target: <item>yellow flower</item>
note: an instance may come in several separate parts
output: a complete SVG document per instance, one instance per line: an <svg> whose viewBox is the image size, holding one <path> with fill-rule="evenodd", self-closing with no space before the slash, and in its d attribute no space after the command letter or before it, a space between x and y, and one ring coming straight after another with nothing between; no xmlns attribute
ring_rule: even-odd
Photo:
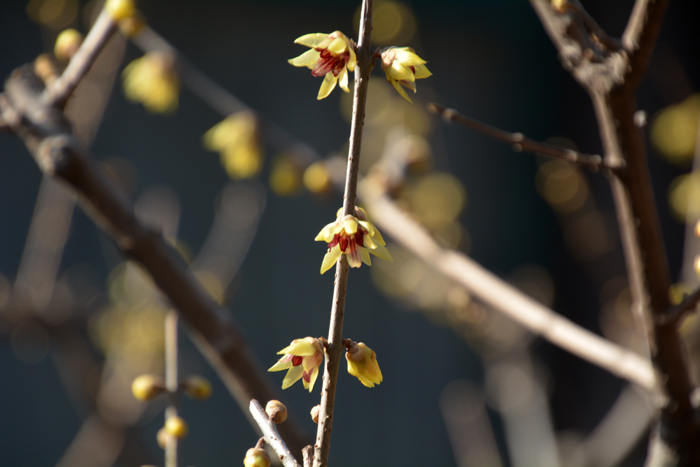
<svg viewBox="0 0 700 467"><path fill-rule="evenodd" d="M122 74L124 92L129 100L133 102L140 102L151 112L156 112L165 114L172 113L177 109L180 81L175 69L175 59L171 54L162 52L149 52L142 57L131 62L124 70Z"/></svg>
<svg viewBox="0 0 700 467"><path fill-rule="evenodd" d="M356 206L355 216L349 215L337 218L335 222L326 225L316 237L315 241L324 241L328 243L328 251L323 260L321 268L321 275L335 264L342 254L346 255L350 267L359 268L363 262L368 265L372 265L369 252L385 260L393 262L393 259L385 246L385 242L378 230L368 219L365 210ZM338 212L337 216L341 216L342 208Z"/></svg>
<svg viewBox="0 0 700 467"><path fill-rule="evenodd" d="M254 114L248 111L243 111L231 115L207 131L203 137L203 144L208 150L220 152L221 158L221 163L230 177L234 179L250 178L258 174L262 167L263 163L262 149L259 142L258 121Z"/></svg>
<svg viewBox="0 0 700 467"><path fill-rule="evenodd" d="M317 97L319 100L328 96L338 83L345 92L349 92L348 83L348 72L354 71L357 60L355 50L356 44L339 30L329 34L317 33L304 35L296 39L295 42L312 48L310 50L295 58L288 60L291 65L299 67L307 67L312 69L312 75L316 77L325 76Z"/></svg>
<svg viewBox="0 0 700 467"><path fill-rule="evenodd" d="M416 92L415 80L426 78L432 75L425 65L426 61L419 57L411 47L389 47L381 50L381 65L386 74L387 79L402 97L412 103L410 98L401 86L411 89Z"/></svg>
<svg viewBox="0 0 700 467"><path fill-rule="evenodd" d="M281 359L267 371L276 371L289 370L283 381L282 390L291 386L300 379L302 379L304 387L311 392L318 375L319 368L323 360L324 350L324 338L317 338L308 337L303 339L296 339L287 347L281 350L278 354L285 354Z"/></svg>
<svg viewBox="0 0 700 467"><path fill-rule="evenodd" d="M359 379L365 387L374 387L375 384L380 384L383 379L381 371L377 362L376 353L363 343L356 343L348 339L344 339L343 344L346 348L346 352L345 356L348 364L348 372Z"/></svg>

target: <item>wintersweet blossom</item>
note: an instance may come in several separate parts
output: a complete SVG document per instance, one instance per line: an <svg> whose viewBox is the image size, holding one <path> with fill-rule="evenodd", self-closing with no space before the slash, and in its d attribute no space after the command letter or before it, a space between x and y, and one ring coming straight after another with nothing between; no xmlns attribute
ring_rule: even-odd
<svg viewBox="0 0 700 467"><path fill-rule="evenodd" d="M317 236L315 241L324 241L328 243L328 251L324 257L321 268L321 275L335 264L342 254L346 255L350 267L359 268L363 262L369 266L371 262L369 253L393 263L393 259L385 246L385 242L378 230L368 219L365 210L356 206L355 216L349 215L341 217L342 207L338 212L336 221L325 226Z"/></svg>
<svg viewBox="0 0 700 467"><path fill-rule="evenodd" d="M311 392L318 375L319 368L323 360L324 350L324 338L318 338L306 337L306 338L293 340L291 344L277 353L285 355L279 361L268 370L272 372L277 371L288 370L287 374L283 380L282 389L286 389L302 378L304 387Z"/></svg>
<svg viewBox="0 0 700 467"><path fill-rule="evenodd" d="M141 102L150 112L165 113L172 113L177 109L180 81L175 69L175 59L171 54L162 52L150 52L131 62L124 70L122 74L124 91L127 98L133 102Z"/></svg>
<svg viewBox="0 0 700 467"><path fill-rule="evenodd" d="M213 127L205 133L202 141L207 150L220 152L221 158L221 163L230 177L234 179L250 178L258 174L263 164L263 154L259 139L258 120L252 112L242 111L231 115Z"/></svg>
<svg viewBox="0 0 700 467"><path fill-rule="evenodd" d="M425 65L426 61L420 58L411 47L392 47L384 48L380 53L381 57L381 66L384 71L388 80L402 97L412 103L410 98L401 86L403 86L416 92L415 80L426 78L432 75Z"/></svg>
<svg viewBox="0 0 700 467"><path fill-rule="evenodd" d="M374 387L375 384L380 384L383 379L381 371L377 362L376 353L363 343L356 343L347 339L342 342L347 348L345 356L348 364L348 372L359 379L365 387Z"/></svg>
<svg viewBox="0 0 700 467"><path fill-rule="evenodd" d="M293 66L302 67L306 66L312 70L312 75L316 77L324 76L324 80L319 91L317 99L322 99L328 96L338 83L345 92L349 92L348 84L349 80L348 73L354 71L357 60L355 50L356 44L339 30L329 34L315 33L302 36L296 39L295 43L302 44L312 49L288 61Z"/></svg>

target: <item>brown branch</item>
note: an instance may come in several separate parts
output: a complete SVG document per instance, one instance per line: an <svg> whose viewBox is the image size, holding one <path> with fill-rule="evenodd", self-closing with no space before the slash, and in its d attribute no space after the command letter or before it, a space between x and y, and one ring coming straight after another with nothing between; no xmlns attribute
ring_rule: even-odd
<svg viewBox="0 0 700 467"><path fill-rule="evenodd" d="M336 279L334 289L330 323L325 356L325 365L316 442L314 446L314 467L326 467L328 462L338 370L343 347L341 343L349 265L343 254L336 265ZM343 208L343 216L355 214L361 145L369 78L373 65L372 53L370 49L370 40L372 25L372 0L363 0L357 54L352 119Z"/></svg>
<svg viewBox="0 0 700 467"><path fill-rule="evenodd" d="M456 110L447 108L434 103L429 103L427 107L430 112L439 114L444 120L449 122L453 121L495 139L511 145L513 150L517 152L523 151L564 160L570 163L598 170L605 168L613 170L619 170L620 166L608 166L599 155L590 155L544 143L539 142L526 137L521 133L509 133L460 114Z"/></svg>
<svg viewBox="0 0 700 467"><path fill-rule="evenodd" d="M653 369L648 361L631 351L617 345L579 326L538 302L496 276L462 253L440 247L427 231L408 216L371 180L363 180L359 190L365 207L372 213L374 223L401 245L441 273L457 282L476 298L507 315L533 333L585 360L653 392L655 388L655 377Z"/></svg>
<svg viewBox="0 0 700 467"><path fill-rule="evenodd" d="M659 320L664 324L672 324L679 325L684 317L689 313L696 310L697 307L700 302L700 286L696 290L689 295L685 295L680 304L671 307L662 315L656 319Z"/></svg>
<svg viewBox="0 0 700 467"><path fill-rule="evenodd" d="M249 410L253 418L258 425L264 436L265 441L277 454L284 467L301 467L288 448L278 432L276 424L272 422L266 412L257 400L254 399L250 401Z"/></svg>
<svg viewBox="0 0 700 467"><path fill-rule="evenodd" d="M667 1L637 0L622 40L625 50L609 53L600 64L589 60L572 61L565 59L567 51L574 50L574 55L585 58L590 38L585 28L577 27L576 13L559 14L545 0L530 0L562 58L563 64L589 93L594 105L607 163L625 162L625 171L611 176L611 185L630 276L636 303L646 304L648 294L650 313L653 318L649 344L654 364L669 401L661 410L661 431L655 439L666 446L652 445L649 465L700 465L700 446L697 442L700 426L690 399L694 386L690 378L684 345L679 335L675 321L669 322L663 317L670 307L669 298L670 276L647 164L644 138L634 121L636 111L635 94L638 83L646 73L650 57L662 23Z"/></svg>
<svg viewBox="0 0 700 467"><path fill-rule="evenodd" d="M189 329L193 340L218 373L240 406L245 407L252 398L267 400L280 398L276 389L272 387L265 372L249 350L241 334L229 316L209 296L176 254L166 245L161 236L141 225L120 199L101 178L80 149L71 134L69 126L59 111L47 107L41 97L42 85L29 66L14 72L7 82L3 108L3 113L16 113L9 119L13 132L21 137L42 171L64 181L78 193L80 204L97 225L106 231L125 254L142 263L151 274L155 282L178 310ZM298 452L308 443L297 424L288 422L282 427L283 435L291 447Z"/></svg>

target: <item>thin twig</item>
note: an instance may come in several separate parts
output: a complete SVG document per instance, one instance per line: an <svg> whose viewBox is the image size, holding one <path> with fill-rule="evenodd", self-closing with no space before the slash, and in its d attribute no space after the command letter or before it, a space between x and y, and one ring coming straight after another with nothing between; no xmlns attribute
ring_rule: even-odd
<svg viewBox="0 0 700 467"><path fill-rule="evenodd" d="M313 453L314 451L313 446L309 445L311 446L307 446L302 450L303 460L303 467L312 467L313 461Z"/></svg>
<svg viewBox="0 0 700 467"><path fill-rule="evenodd" d="M338 369L343 348L341 344L344 312L349 267L345 256L341 255L336 268L336 276L325 359L325 368L314 458L314 467L326 467L328 463ZM343 216L355 214L360 155L369 77L373 64L372 54L370 48L370 39L372 24L372 0L363 0L357 54L352 120L343 209Z"/></svg>
<svg viewBox="0 0 700 467"><path fill-rule="evenodd" d="M673 306L665 313L656 318L665 324L669 323L673 323L677 324L680 323L686 314L695 310L700 302L700 287L689 295L685 296L680 304Z"/></svg>
<svg viewBox="0 0 700 467"><path fill-rule="evenodd" d="M611 342L579 326L536 301L500 279L463 254L455 251L443 249L424 229L403 212L368 179L360 185L360 193L365 207L372 213L375 224L403 246L442 273L463 286L475 297L506 314L531 332L542 337L565 350L620 377L639 385L650 392L655 389L655 373L649 362L638 355Z"/></svg>
<svg viewBox="0 0 700 467"><path fill-rule="evenodd" d="M519 152L523 151L561 159L574 164L598 170L605 168L613 170L619 170L620 166L608 166L600 155L590 155L544 143L541 143L526 137L521 133L510 133L483 123L472 118L461 115L455 110L430 102L427 107L430 112L437 113L446 121L453 121L495 139L511 145L514 151Z"/></svg>
<svg viewBox="0 0 700 467"><path fill-rule="evenodd" d="M57 106L62 107L66 102L93 64L113 33L117 31L117 25L110 14L102 10L87 36L63 73L52 86L46 89L43 98L46 105L50 107Z"/></svg>
<svg viewBox="0 0 700 467"><path fill-rule="evenodd" d="M256 399L250 400L249 408L251 415L260 428L264 436L265 440L279 456L280 460L285 467L301 467L279 434L275 423L273 423L261 405Z"/></svg>
<svg viewBox="0 0 700 467"><path fill-rule="evenodd" d="M178 377L178 315L174 310L170 310L166 313L165 322L165 375L166 389L168 394L169 404L165 410L165 422L178 415L179 390ZM178 438L175 436L168 436L165 448L165 467L178 467Z"/></svg>

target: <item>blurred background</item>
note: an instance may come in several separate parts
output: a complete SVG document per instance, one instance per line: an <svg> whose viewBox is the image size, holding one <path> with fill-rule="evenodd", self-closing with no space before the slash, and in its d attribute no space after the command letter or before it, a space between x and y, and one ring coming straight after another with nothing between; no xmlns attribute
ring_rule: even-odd
<svg viewBox="0 0 700 467"><path fill-rule="evenodd" d="M308 49L292 42L302 34L339 30L356 39L359 1L138 1L149 26L188 58L186 63L160 65L182 74L178 104L161 114L125 98L120 75L126 65L144 54L135 44L114 39L72 114L80 137L103 172L143 220L157 226L198 272L203 284L230 312L263 366L270 367L293 338L326 336L334 275L317 273L327 247L312 240L343 202L327 181L342 170L349 132L350 96L337 89L325 100L315 100L322 80L286 62ZM589 99L561 66L553 47L527 1L423 1L375 0L375 45L412 46L434 75L418 82L412 106L391 89L378 65L372 75L362 158L364 172L393 153L409 154L405 172L389 186L398 203L429 229L443 245L460 250L573 321L635 350L643 349L633 333L625 275L608 185L604 177L511 149L456 125L446 125L424 109L430 100L500 128L594 154L602 151ZM480 303L386 238L395 263L376 262L351 272L344 335L375 349L385 381L369 390L341 368L331 455L332 465L595 465L587 439L624 390L620 379L531 336ZM57 280L45 289L30 289L32 317L12 306L28 263L23 257L42 177L18 138L0 135L0 458L6 466L56 465L80 431L89 433L90 400L127 432L113 460L93 465L163 463L154 435L162 425L162 405L131 402L130 379L143 372L162 372L162 321L165 307L136 265L126 262L103 234L67 200L63 217L45 219L35 241L51 250L54 229L68 233L64 251L54 261ZM646 112L650 139L650 166L671 268L679 292L695 285L689 253L684 256L685 219L700 217L700 181L691 172L700 109L697 35L682 2L671 2L650 71L638 94L638 107ZM191 429L182 446L182 465L211 466L238 465L258 438L213 371L182 332L180 362L181 374L201 374L213 381L214 393L208 402L183 401L181 412ZM70 26L86 33L95 2L72 0L8 1L0 5L0 76L52 49L57 33ZM244 114L231 131L247 143L221 155L203 135L223 119L228 100L212 97L213 87L186 74L193 66L247 105L258 115ZM584 1L589 12L611 36L620 36L634 2ZM311 395L298 384L284 392L285 403L310 435L316 428L307 413L319 400L319 382ZM621 465L642 465L646 447L643 402L637 401L641 419L621 418L623 426L638 425L639 438ZM283 373L270 373L270 380L281 387Z"/></svg>

